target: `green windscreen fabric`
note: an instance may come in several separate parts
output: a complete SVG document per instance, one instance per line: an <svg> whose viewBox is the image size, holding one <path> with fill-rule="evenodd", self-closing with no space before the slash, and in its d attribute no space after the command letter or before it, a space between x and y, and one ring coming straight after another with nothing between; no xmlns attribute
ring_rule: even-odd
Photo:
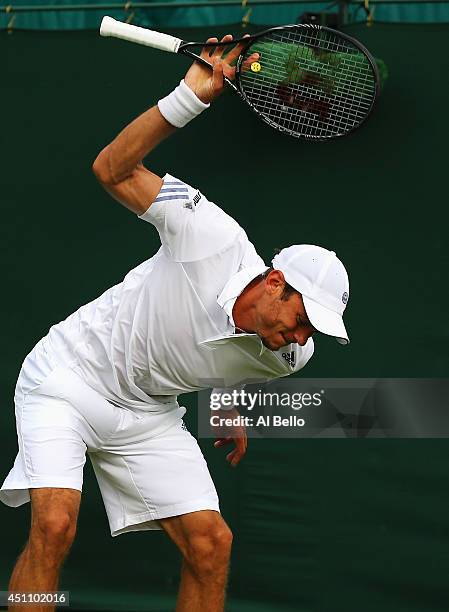
<svg viewBox="0 0 449 612"><path fill-rule="evenodd" d="M118 9L85 10L41 11L14 12L10 7L50 6L54 4L61 6L79 6L108 4L105 2L62 0L55 3L42 1L32 3L28 0L17 0L9 5L5 3L0 14L0 28L57 30L64 29L70 30L98 28L102 18L106 14L123 21L129 20L136 25L164 30L168 27L194 27L211 26L242 22L254 24L265 24L280 25L299 22L303 13L324 11L336 12L336 5L328 2L261 5L252 6L244 2L240 5L232 6L211 6L173 7L167 1L167 8L133 8L131 4L126 10L125 3ZM380 4L368 6L376 22L427 23L449 22L449 3L444 0L423 3L386 0ZM366 13L362 4L348 4L348 22L362 22L366 20Z"/></svg>
<svg viewBox="0 0 449 612"><path fill-rule="evenodd" d="M348 267L352 292L345 317L352 344L343 348L330 338L317 336L315 354L303 374L308 377L448 377L447 303L449 254L447 243L447 114L449 25L402 26L374 24L347 29L388 65L390 75L372 118L349 138L326 143L306 143L283 136L262 123L229 91L198 119L163 143L147 160L148 167L162 176L166 171L192 184L239 221L268 264L275 248L295 243L319 244L334 249ZM111 199L97 184L90 169L96 155L122 127L172 89L184 75L189 60L120 41L102 39L94 32L0 32L0 52L3 59L1 152L2 156L2 352L0 432L2 445L0 478L5 478L17 453L13 395L21 361L50 327L119 281L133 267L154 254L159 244L157 232ZM223 452L213 449L211 440L200 441L220 495L222 513L235 532L228 611L256 612L446 612L448 600L449 446L446 440L314 440L250 440L247 457L235 471L227 466ZM71 610L173 611L181 559L162 533L131 533L112 539L98 488L88 460L76 541L64 567L59 588L71 591ZM30 504L15 509L0 505L0 590L6 590L11 570L28 536ZM187 410L187 425L195 433L197 397L193 394L180 397ZM187 39L206 39L211 29L170 30ZM218 35L242 32L237 25L212 31ZM421 49L432 49L432 62Z"/></svg>

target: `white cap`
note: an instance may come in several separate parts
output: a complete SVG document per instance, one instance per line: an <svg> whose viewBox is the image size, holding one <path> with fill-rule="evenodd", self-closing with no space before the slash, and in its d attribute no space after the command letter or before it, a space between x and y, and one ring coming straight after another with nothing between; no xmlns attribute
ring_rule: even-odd
<svg viewBox="0 0 449 612"><path fill-rule="evenodd" d="M349 344L349 339L343 321L342 316L349 298L349 282L346 270L342 263L336 256L335 252L315 245L294 245L283 249L272 260L273 268L282 271L286 282L301 293L306 312L311 323L318 331L335 337L340 344Z"/></svg>

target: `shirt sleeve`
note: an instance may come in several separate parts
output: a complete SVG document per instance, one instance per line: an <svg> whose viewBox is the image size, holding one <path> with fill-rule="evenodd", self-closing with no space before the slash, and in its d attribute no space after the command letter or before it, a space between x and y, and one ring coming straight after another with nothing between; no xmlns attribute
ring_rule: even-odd
<svg viewBox="0 0 449 612"><path fill-rule="evenodd" d="M246 236L245 232L234 219L214 203L209 201L199 190L166 173L160 192L149 208L139 218L152 224L157 228L162 245L166 247L174 260L181 262L194 261L208 257L225 250L237 240Z"/></svg>

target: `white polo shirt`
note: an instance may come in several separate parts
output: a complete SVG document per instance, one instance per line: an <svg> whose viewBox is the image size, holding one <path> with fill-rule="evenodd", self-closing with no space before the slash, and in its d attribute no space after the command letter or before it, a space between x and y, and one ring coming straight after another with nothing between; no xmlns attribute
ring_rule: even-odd
<svg viewBox="0 0 449 612"><path fill-rule="evenodd" d="M304 348L294 343L277 351L266 350L257 334L236 333L232 316L232 308L237 298L248 283L267 268L244 231L237 222L193 187L167 174L158 197L146 212L138 218L155 225L161 240L161 247L155 255L130 271L122 281L51 329L43 342L58 363L72 368L93 388L118 405L153 411L155 404L173 402L178 394L213 387L225 388L237 386L247 381L265 381L290 374L302 368L313 354L313 342L310 338Z"/></svg>

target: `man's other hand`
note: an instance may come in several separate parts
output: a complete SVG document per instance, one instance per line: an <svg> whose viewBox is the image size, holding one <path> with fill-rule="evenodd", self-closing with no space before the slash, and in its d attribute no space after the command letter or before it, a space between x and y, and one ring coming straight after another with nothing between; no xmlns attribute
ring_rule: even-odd
<svg viewBox="0 0 449 612"><path fill-rule="evenodd" d="M211 417L216 417L213 422L218 424L211 424L212 430L217 439L214 443L214 448L220 448L234 442L235 448L225 457L232 467L236 467L245 454L247 447L247 437L246 430L241 417L237 410L234 408L230 410L215 410L211 411Z"/></svg>

